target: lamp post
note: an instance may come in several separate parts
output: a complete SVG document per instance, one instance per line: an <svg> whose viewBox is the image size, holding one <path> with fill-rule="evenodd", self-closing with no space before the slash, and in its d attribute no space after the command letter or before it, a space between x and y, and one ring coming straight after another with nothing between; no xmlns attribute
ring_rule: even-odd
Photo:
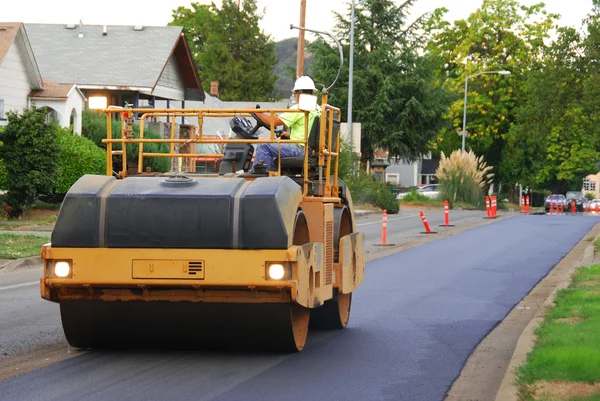
<svg viewBox="0 0 600 401"><path fill-rule="evenodd" d="M484 71L470 76L466 75L465 79L464 102L463 121L462 140L462 153L466 152L465 151L466 127L467 104L468 92L468 82L469 78L474 78L480 75L487 74L509 75L512 73L509 71Z"/></svg>

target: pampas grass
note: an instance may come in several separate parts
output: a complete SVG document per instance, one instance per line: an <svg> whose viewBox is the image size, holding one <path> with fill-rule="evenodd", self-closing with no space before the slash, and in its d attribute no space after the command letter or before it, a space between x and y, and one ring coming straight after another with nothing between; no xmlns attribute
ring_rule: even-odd
<svg viewBox="0 0 600 401"><path fill-rule="evenodd" d="M455 150L447 158L442 151L439 167L436 172L436 176L440 185L441 199L448 200L451 205L457 202L463 202L477 207L482 205L484 200L484 189L493 181L492 166L487 166L482 156L478 157L471 151L463 153L461 150Z"/></svg>

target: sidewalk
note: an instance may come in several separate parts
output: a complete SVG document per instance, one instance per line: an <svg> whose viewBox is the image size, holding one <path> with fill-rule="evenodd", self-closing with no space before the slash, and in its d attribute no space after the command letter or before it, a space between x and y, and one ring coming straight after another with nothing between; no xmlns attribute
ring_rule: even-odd
<svg viewBox="0 0 600 401"><path fill-rule="evenodd" d="M14 270L18 268L43 268L43 261L40 256L32 256L27 258L15 259L0 259L0 272L5 271L10 271Z"/></svg>

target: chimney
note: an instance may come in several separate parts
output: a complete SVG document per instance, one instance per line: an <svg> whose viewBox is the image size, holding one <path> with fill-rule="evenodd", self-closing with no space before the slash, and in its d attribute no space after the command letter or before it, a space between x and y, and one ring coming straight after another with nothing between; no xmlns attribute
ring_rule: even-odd
<svg viewBox="0 0 600 401"><path fill-rule="evenodd" d="M217 81L211 81L210 91L210 95L218 97L219 95L219 91L218 86L219 82Z"/></svg>
<svg viewBox="0 0 600 401"><path fill-rule="evenodd" d="M105 25L104 24L103 29L102 36L106 36L107 34L107 26Z"/></svg>

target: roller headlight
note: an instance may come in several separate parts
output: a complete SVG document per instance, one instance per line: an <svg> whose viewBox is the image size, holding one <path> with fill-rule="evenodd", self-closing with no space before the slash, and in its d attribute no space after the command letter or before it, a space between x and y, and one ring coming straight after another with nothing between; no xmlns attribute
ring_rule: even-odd
<svg viewBox="0 0 600 401"><path fill-rule="evenodd" d="M285 275L285 269L283 265L281 264L270 264L268 268L268 275L271 280L281 280Z"/></svg>
<svg viewBox="0 0 600 401"><path fill-rule="evenodd" d="M68 277L71 273L71 267L69 263L70 262L62 261L56 261L54 265L54 275L57 277L63 278Z"/></svg>

